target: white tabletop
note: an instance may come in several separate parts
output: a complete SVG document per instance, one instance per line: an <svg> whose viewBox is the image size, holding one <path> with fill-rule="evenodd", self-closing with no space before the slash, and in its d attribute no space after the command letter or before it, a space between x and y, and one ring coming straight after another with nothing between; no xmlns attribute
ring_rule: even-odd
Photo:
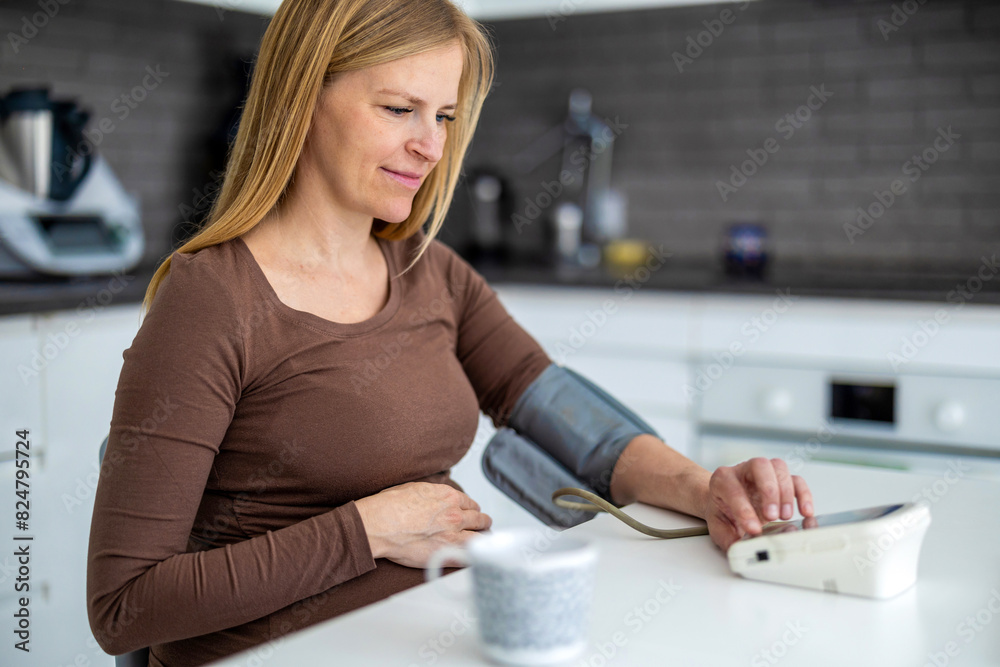
<svg viewBox="0 0 1000 667"><path fill-rule="evenodd" d="M746 580L732 574L723 553L705 537L665 541L648 538L604 514L567 532L593 539L599 545L601 562L588 653L571 663L572 667L614 665L790 665L969 666L1000 665L1000 483L946 476L945 464L937 477L827 464L811 464L802 471L815 495L817 514L912 500L924 493L933 517L922 548L917 585L893 599L874 600ZM341 665L489 665L477 649L472 599L448 596L469 585L469 573L463 570L431 585L422 585L382 601L216 663L224 666L337 664ZM626 511L658 528L693 525L690 517L635 504ZM540 539L559 534L539 525Z"/></svg>

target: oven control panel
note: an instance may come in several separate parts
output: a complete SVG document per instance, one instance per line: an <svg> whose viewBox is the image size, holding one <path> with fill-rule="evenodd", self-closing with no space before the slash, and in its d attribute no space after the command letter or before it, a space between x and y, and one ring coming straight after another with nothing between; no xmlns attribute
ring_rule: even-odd
<svg viewBox="0 0 1000 667"><path fill-rule="evenodd" d="M821 369L777 368L744 365L730 367L701 392L696 410L701 428L754 428L773 434L805 435L828 432L851 439L882 440L932 447L942 446L1000 451L1000 411L996 408L1000 394L1000 379L925 375L881 375L860 373L839 373Z"/></svg>

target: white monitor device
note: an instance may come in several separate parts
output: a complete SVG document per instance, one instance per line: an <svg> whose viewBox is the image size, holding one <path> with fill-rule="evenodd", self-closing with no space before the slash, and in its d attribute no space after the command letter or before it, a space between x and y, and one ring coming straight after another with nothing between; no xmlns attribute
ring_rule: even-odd
<svg viewBox="0 0 1000 667"><path fill-rule="evenodd" d="M773 522L764 526L761 536L745 537L731 546L727 554L732 571L746 578L875 598L889 598L915 584L920 547L931 519L929 509L925 504L902 503L818 516L791 522Z"/></svg>

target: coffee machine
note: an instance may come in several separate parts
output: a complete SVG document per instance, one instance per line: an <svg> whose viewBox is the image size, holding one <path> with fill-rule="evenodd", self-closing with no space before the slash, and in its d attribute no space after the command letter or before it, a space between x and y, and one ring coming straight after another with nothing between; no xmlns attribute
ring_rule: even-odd
<svg viewBox="0 0 1000 667"><path fill-rule="evenodd" d="M50 99L48 88L17 88L0 97L0 279L35 279L45 276L91 276L126 271L137 265L142 258L144 242L138 199L126 192L106 161L95 150L83 132L90 115L71 101Z"/></svg>

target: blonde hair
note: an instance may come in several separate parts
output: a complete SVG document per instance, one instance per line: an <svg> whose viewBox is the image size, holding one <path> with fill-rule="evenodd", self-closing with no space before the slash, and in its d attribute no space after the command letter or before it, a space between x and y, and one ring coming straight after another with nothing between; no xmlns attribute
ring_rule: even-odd
<svg viewBox="0 0 1000 667"><path fill-rule="evenodd" d="M386 240L401 240L414 235L430 219L426 235L405 273L417 262L439 231L451 202L463 160L494 77L493 50L484 27L446 0L284 0L271 20L262 39L238 131L230 151L219 193L209 212L205 225L175 251L189 253L236 238L256 226L284 196L301 152L321 90L337 73L361 69L438 48L457 39L464 47L464 64L459 86L456 120L450 124L441 159L416 193L408 219L395 225L375 219L372 233ZM156 270L146 290L142 309L147 311L170 268L172 251Z"/></svg>

